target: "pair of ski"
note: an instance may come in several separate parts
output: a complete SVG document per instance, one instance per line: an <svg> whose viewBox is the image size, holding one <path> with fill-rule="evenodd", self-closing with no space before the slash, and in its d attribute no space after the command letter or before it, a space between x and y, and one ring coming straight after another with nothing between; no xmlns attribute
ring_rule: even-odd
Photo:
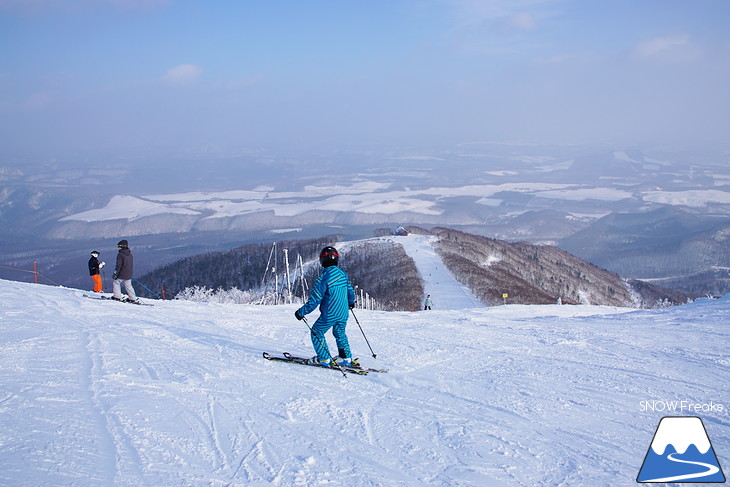
<svg viewBox="0 0 730 487"><path fill-rule="evenodd" d="M339 364L329 366L311 362L308 358L294 356L289 353L285 352L280 356L271 354L267 352L263 352L263 357L268 360L273 361L323 368L338 371L359 375L366 375L371 372L383 373L387 372L387 369L382 369L366 368L359 366L346 366Z"/></svg>
<svg viewBox="0 0 730 487"><path fill-rule="evenodd" d="M111 297L99 294L100 295L95 295L83 294L83 297L99 300L105 300L121 302L126 303L139 305L146 306L155 306L152 304L142 302L138 299L137 301L132 301L125 298L121 300L115 299Z"/></svg>

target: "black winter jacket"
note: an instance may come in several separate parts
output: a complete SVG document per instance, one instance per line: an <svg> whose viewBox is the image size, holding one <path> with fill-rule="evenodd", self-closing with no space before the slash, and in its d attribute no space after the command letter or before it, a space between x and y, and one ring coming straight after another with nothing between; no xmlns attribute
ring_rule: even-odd
<svg viewBox="0 0 730 487"><path fill-rule="evenodd" d="M97 257L91 257L88 263L89 270L90 276L92 276L100 274L100 263Z"/></svg>
<svg viewBox="0 0 730 487"><path fill-rule="evenodd" d="M132 279L133 273L133 257L131 252L129 248L124 248L119 250L116 261L115 274L116 272L117 279L125 280Z"/></svg>

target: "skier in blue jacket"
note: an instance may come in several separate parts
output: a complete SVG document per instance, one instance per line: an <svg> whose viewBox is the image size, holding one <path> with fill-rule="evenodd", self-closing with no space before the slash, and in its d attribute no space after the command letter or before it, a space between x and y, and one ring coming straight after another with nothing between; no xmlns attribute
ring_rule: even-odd
<svg viewBox="0 0 730 487"><path fill-rule="evenodd" d="M316 280L311 291L308 301L295 312L295 317L300 320L310 313L319 305L320 315L312 327L311 337L316 356L312 358L312 362L330 366L334 360L330 352L324 335L331 327L338 347L339 357L337 363L347 366L353 365L348 339L345 331L350 310L354 307L356 299L354 290L346 273L338 267L339 254L334 247L326 246L320 253L320 262L324 270Z"/></svg>

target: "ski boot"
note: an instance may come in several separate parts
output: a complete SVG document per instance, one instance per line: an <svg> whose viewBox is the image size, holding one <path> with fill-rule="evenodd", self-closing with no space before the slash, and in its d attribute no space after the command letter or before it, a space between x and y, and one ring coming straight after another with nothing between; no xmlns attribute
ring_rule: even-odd
<svg viewBox="0 0 730 487"><path fill-rule="evenodd" d="M307 364L313 365L317 365L325 367L332 367L332 362L334 362L329 359L320 360L318 356L315 356L310 359L307 360Z"/></svg>
<svg viewBox="0 0 730 487"><path fill-rule="evenodd" d="M340 358L336 359L338 364L345 367L357 368L361 368L357 358L346 358L338 357Z"/></svg>

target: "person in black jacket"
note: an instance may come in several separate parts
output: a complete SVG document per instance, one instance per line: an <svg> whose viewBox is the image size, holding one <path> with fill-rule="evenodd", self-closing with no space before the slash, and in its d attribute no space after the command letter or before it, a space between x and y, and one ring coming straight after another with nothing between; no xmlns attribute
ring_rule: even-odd
<svg viewBox="0 0 730 487"><path fill-rule="evenodd" d="M99 251L91 251L91 257L88 263L89 272L94 284L93 291L99 293L101 293L103 289L102 278L101 280L100 270L104 267L105 263L98 260L99 255Z"/></svg>
<svg viewBox="0 0 730 487"><path fill-rule="evenodd" d="M133 257L130 249L129 249L127 240L121 240L117 245L119 251L117 256L115 270L113 274L113 299L121 301L125 300L121 292L121 286L123 282L127 296L126 300L134 302L139 301L132 285L133 267Z"/></svg>

